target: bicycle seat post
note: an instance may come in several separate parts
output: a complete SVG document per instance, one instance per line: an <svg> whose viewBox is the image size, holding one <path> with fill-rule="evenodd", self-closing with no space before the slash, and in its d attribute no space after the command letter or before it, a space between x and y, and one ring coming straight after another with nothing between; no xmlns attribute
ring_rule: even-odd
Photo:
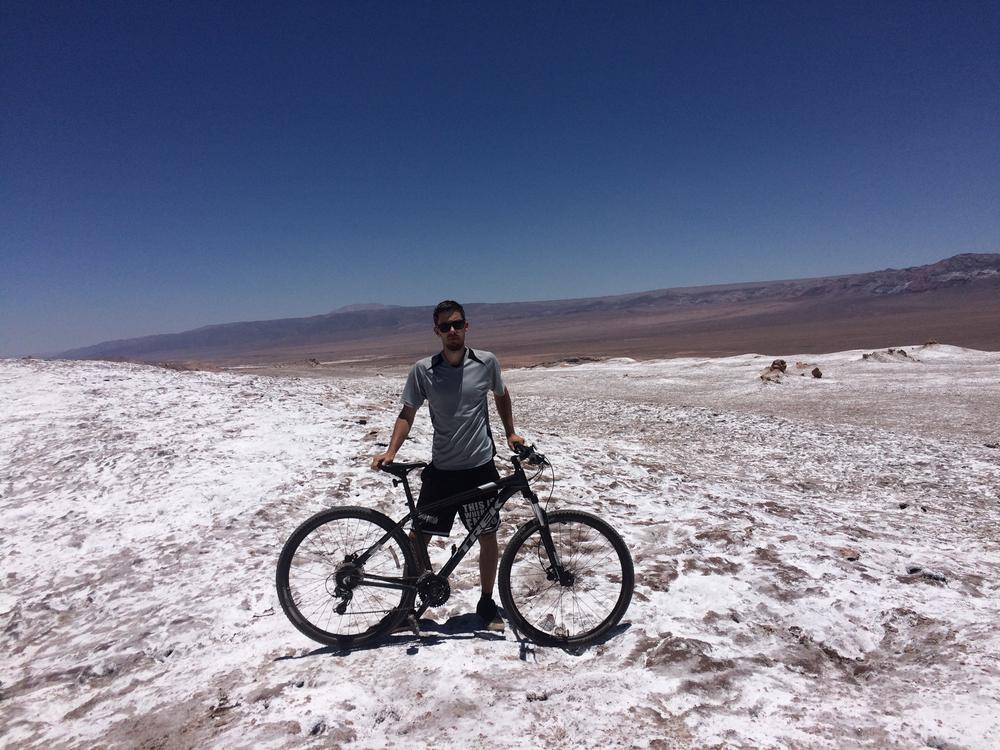
<svg viewBox="0 0 1000 750"><path fill-rule="evenodd" d="M409 483L408 478L405 474L401 479L392 481L395 485L401 482L403 485L408 507L411 512L415 512L415 505Z"/></svg>

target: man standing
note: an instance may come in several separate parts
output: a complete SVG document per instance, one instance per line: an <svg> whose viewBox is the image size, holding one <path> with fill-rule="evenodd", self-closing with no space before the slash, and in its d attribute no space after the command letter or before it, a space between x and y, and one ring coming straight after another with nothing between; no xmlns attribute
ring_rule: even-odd
<svg viewBox="0 0 1000 750"><path fill-rule="evenodd" d="M434 310L434 331L444 346L439 354L417 361L410 371L402 396L403 407L397 417L387 451L373 458L372 468L376 470L384 463L391 462L408 435L417 409L427 400L434 431L431 463L423 471L417 508L458 493L472 489L500 478L493 461L496 450L489 424L487 394L492 391L510 448L525 441L515 433L510 395L503 382L498 361L492 353L465 347L468 325L462 305L452 300L444 300ZM486 528L479 539L480 552L479 563L482 595L476 612L489 630L503 630L503 624L492 596L498 561L497 530L500 520L498 515ZM474 501L460 507L436 511L436 521L424 523L422 539L411 538L426 546L431 535L449 536L457 509L466 528L471 530L486 511L486 501Z"/></svg>

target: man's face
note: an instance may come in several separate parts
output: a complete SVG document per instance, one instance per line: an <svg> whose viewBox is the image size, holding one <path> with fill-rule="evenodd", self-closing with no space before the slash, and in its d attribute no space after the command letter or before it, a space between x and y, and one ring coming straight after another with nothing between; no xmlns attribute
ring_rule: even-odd
<svg viewBox="0 0 1000 750"><path fill-rule="evenodd" d="M460 312L455 311L445 316L439 316L435 325L435 334L441 339L444 349L451 351L461 351L465 345L465 337L468 324L464 321L463 316ZM452 324L456 322L460 323L458 330ZM440 328L448 323L446 332Z"/></svg>

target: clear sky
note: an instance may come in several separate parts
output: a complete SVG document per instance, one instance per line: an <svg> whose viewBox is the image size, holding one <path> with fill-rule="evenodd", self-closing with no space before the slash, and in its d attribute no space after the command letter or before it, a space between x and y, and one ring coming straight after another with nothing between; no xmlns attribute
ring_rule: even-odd
<svg viewBox="0 0 1000 750"><path fill-rule="evenodd" d="M447 296L466 301L504 301L600 295L674 286L845 273L922 264L957 253L1000 251L1000 4L984 2L412 2L220 3L4 1L0 6L0 354L44 353L110 339L182 330L212 323L320 314L350 303L431 304Z"/></svg>

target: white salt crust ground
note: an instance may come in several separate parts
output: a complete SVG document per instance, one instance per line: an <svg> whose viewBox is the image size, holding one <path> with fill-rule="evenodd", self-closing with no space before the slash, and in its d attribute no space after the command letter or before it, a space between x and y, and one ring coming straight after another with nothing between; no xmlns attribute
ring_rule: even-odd
<svg viewBox="0 0 1000 750"><path fill-rule="evenodd" d="M399 376L325 379L176 371L124 364L0 360L0 745L19 748L162 747L872 747L995 748L1000 742L1000 355L942 346L906 348L911 357L863 362L860 352L790 357L785 383L764 385L757 376L772 355L637 363L628 360L507 372L519 427L556 465L553 507L580 507L602 515L621 531L636 558L637 583L634 601L616 637L580 654L522 646L513 635L478 634L470 625L477 596L474 553L453 580L453 599L431 613L441 625L423 640L396 635L380 647L342 656L306 640L285 620L276 602L272 574L281 543L300 521L330 504L366 504L395 515L404 506L385 476L368 471L370 456L388 439L402 384ZM431 426L424 410L400 459L427 459ZM502 543L525 513L511 501ZM795 361L821 366L824 378L800 377Z"/></svg>

